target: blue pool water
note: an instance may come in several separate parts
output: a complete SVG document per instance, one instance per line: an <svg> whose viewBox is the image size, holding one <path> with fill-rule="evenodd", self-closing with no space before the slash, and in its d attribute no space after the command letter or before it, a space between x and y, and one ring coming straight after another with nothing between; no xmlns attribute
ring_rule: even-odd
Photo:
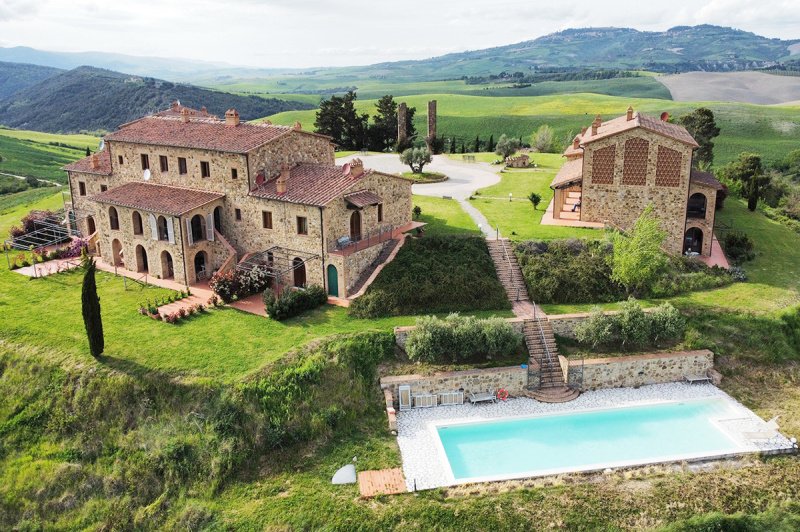
<svg viewBox="0 0 800 532"><path fill-rule="evenodd" d="M487 422L465 423L436 427L455 480L489 478L515 478L560 472L585 470L727 454L739 451L740 447L712 423L712 419L735 415L727 401L715 398L675 403L667 403Z"/></svg>

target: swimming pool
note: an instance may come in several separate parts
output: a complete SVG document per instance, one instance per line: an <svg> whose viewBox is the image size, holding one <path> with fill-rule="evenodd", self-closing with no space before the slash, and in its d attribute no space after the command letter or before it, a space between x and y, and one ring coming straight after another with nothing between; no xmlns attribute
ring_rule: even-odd
<svg viewBox="0 0 800 532"><path fill-rule="evenodd" d="M590 410L490 421L436 424L433 428L437 433L441 451L449 465L452 481L458 482L509 479L581 471L728 455L746 451L742 445L728 435L716 420L737 416L729 401L721 398L706 398L682 401Z"/></svg>

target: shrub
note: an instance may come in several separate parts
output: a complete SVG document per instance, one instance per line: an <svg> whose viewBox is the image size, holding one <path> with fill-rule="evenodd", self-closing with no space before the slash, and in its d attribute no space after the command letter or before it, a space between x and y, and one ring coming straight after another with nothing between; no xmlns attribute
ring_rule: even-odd
<svg viewBox="0 0 800 532"><path fill-rule="evenodd" d="M473 317L463 317L456 314L451 314L444 319L433 316L426 316L418 319L416 328L410 332L406 344L406 352L411 360L429 362L451 362L489 360L500 357L511 356L520 349L522 342L522 335L516 332L507 321L501 318L480 319Z"/></svg>
<svg viewBox="0 0 800 532"><path fill-rule="evenodd" d="M225 303L229 303L235 299L241 290L240 280L234 271L230 272L215 272L210 279L209 286Z"/></svg>
<svg viewBox="0 0 800 532"><path fill-rule="evenodd" d="M723 236L722 245L727 257L735 264L741 264L742 262L749 261L755 258L754 246L754 242L746 233L739 231L730 231Z"/></svg>
<svg viewBox="0 0 800 532"><path fill-rule="evenodd" d="M612 347L618 345L624 349L651 346L658 346L663 343L678 340L683 336L686 325L685 320L678 310L669 303L665 303L650 312L645 312L635 299L631 298L623 303L621 311L615 314L605 314L597 307L588 318L576 326L575 331L577 341L595 348L599 345Z"/></svg>
<svg viewBox="0 0 800 532"><path fill-rule="evenodd" d="M615 233L612 239L614 245L612 259L612 279L624 286L629 294L643 294L651 286L665 267L667 258L661 249L667 233L661 229L660 221L655 215L652 203L641 214L628 234Z"/></svg>
<svg viewBox="0 0 800 532"><path fill-rule="evenodd" d="M296 316L304 312L320 306L327 302L327 295L323 287L316 285L312 285L305 289L298 289L296 290L286 289L278 296L271 290L266 290L263 296L265 307L270 318L280 321Z"/></svg>

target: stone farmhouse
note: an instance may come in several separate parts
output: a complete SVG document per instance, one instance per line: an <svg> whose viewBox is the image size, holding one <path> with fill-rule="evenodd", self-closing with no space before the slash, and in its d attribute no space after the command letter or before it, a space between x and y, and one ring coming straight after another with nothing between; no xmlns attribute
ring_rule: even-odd
<svg viewBox="0 0 800 532"><path fill-rule="evenodd" d="M583 129L564 153L567 160L550 185L554 193L552 212L554 220L573 220L579 223L608 225L622 229L629 229L647 206L652 203L666 233L665 249L672 254L711 255L718 192L724 188L711 174L692 168L693 151L700 146L684 127L667 122L668 115L657 118L638 113L630 107L625 115L605 122L598 116L588 128Z"/></svg>
<svg viewBox="0 0 800 532"><path fill-rule="evenodd" d="M337 167L331 138L302 130L300 124L291 127L241 122L235 109L227 110L224 121L202 110L189 109L175 102L170 109L128 123L106 136L101 151L67 166L72 200L70 215L82 233L91 236L95 249L105 263L188 285L206 281L214 271L265 266L282 286L323 285L330 296L346 298L393 239L421 224L412 222L411 182L400 177L365 169L359 160Z"/></svg>

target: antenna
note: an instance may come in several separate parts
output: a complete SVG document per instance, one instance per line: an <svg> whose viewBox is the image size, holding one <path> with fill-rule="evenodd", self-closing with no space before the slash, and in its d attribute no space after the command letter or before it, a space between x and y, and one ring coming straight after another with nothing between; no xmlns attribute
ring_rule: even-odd
<svg viewBox="0 0 800 532"><path fill-rule="evenodd" d="M149 169L145 169L143 173L143 178L146 182L147 181L149 180L151 176L151 172Z"/></svg>

